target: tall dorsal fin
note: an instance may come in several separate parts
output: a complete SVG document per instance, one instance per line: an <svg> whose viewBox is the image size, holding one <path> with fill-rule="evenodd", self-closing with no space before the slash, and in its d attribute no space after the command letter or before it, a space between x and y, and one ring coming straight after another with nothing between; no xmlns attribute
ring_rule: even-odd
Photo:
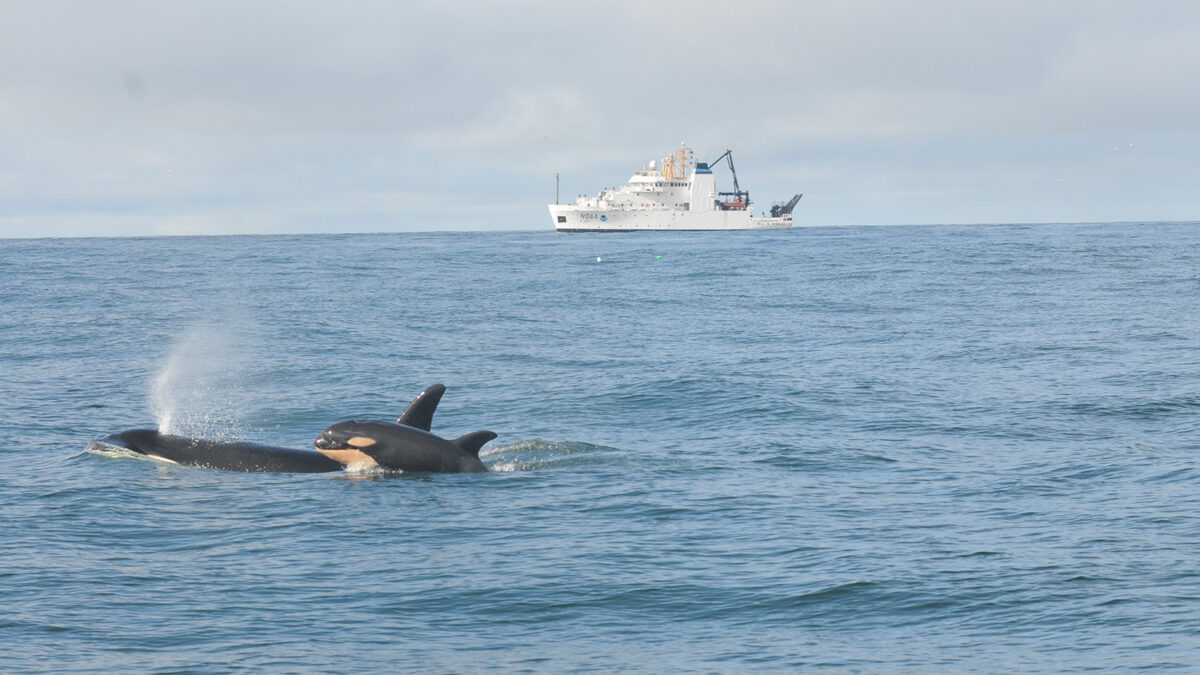
<svg viewBox="0 0 1200 675"><path fill-rule="evenodd" d="M419 394L410 404L406 410L397 420L397 424L404 425L430 432L433 415L445 391L445 386L441 384L436 384L428 387Z"/></svg>
<svg viewBox="0 0 1200 675"><path fill-rule="evenodd" d="M497 434L491 431L478 431L463 436L452 441L457 446L465 452L477 457L483 445L497 437Z"/></svg>

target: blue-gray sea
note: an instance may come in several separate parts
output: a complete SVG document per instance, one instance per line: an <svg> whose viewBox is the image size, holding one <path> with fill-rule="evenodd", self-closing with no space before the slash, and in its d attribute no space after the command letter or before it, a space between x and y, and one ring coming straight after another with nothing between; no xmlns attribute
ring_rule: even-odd
<svg viewBox="0 0 1200 675"><path fill-rule="evenodd" d="M1032 672L1197 670L1200 654L1200 223L1123 223L1075 225L806 228L786 232L564 235L551 232L4 240L0 248L0 668L4 672L280 673L473 672ZM92 439L127 428L160 425L175 433L309 448L324 426L350 418L394 419L423 386L448 385L432 429L447 437L487 428L500 434L482 453L490 474L443 475L229 473L169 464L101 448Z"/></svg>

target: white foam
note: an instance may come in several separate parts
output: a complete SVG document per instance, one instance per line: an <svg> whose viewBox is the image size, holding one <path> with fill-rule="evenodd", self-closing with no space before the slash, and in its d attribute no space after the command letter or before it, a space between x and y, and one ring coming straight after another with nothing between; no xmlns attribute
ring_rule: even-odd
<svg viewBox="0 0 1200 675"><path fill-rule="evenodd" d="M512 460L513 461L499 462L490 466L489 470L493 472L507 472L524 471L532 469L533 467L523 462Z"/></svg>
<svg viewBox="0 0 1200 675"><path fill-rule="evenodd" d="M346 465L344 469L346 473L359 474L380 474L387 473L387 471L374 462L361 461L363 462L354 462Z"/></svg>

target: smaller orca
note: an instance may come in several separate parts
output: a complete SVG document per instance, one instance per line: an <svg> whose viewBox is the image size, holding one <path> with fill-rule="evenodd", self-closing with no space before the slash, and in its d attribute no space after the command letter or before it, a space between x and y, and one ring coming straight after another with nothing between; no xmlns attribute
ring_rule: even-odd
<svg viewBox="0 0 1200 675"><path fill-rule="evenodd" d="M430 433L433 414L445 390L444 385L436 384L421 392L396 422L355 420L337 423L327 428L314 441L317 452L346 465L363 463L406 472L484 472L488 470L479 457L481 447L498 436L492 431L475 432L453 440L445 439Z"/></svg>
<svg viewBox="0 0 1200 675"><path fill-rule="evenodd" d="M378 465L395 471L453 473L475 473L488 471L479 457L479 450L496 436L492 431L476 431L451 441L430 433L433 416L446 389L442 384L433 384L418 395L395 423L354 420L340 422L321 432L316 441L317 451L348 466L354 464Z"/></svg>
<svg viewBox="0 0 1200 675"><path fill-rule="evenodd" d="M448 440L415 427L383 421L352 421L335 423L314 440L317 451L330 458L347 465L363 463L406 472L484 472L488 470L478 456L484 444L495 438L496 434L490 431L475 432L453 440Z"/></svg>

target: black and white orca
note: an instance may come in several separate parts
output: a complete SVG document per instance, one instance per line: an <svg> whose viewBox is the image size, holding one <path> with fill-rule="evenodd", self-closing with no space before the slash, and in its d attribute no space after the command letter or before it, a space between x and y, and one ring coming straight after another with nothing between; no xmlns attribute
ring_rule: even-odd
<svg viewBox="0 0 1200 675"><path fill-rule="evenodd" d="M131 429L99 439L100 443L125 448L152 458L179 464L237 472L284 472L307 473L340 471L351 465L405 472L483 472L488 470L479 458L479 450L497 435L490 431L478 431L450 441L430 432L433 415L446 388L438 383L423 390L395 422L377 421L345 421L330 426L315 440L316 452L237 441L213 440L162 434L156 429Z"/></svg>

